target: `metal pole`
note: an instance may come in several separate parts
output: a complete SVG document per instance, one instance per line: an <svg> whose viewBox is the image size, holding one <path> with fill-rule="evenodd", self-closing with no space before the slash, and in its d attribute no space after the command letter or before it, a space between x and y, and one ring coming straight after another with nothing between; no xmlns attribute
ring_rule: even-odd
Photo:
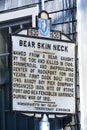
<svg viewBox="0 0 87 130"><path fill-rule="evenodd" d="M40 120L39 126L39 130L50 130L50 124L48 120L48 118L46 114L44 114L41 121Z"/></svg>
<svg viewBox="0 0 87 130"><path fill-rule="evenodd" d="M44 5L44 0L41 1L42 10L45 10Z"/></svg>

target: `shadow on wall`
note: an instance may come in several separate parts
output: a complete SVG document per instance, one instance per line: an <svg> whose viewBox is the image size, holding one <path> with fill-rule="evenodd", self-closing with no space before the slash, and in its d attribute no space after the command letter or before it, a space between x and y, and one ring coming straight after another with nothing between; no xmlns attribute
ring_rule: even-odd
<svg viewBox="0 0 87 130"><path fill-rule="evenodd" d="M5 84L9 82L9 73L8 69L2 68L0 66L0 85L1 85Z"/></svg>
<svg viewBox="0 0 87 130"><path fill-rule="evenodd" d="M6 63L7 59L6 61L6 57L0 57L0 85L7 84L9 81L9 72L8 67Z"/></svg>

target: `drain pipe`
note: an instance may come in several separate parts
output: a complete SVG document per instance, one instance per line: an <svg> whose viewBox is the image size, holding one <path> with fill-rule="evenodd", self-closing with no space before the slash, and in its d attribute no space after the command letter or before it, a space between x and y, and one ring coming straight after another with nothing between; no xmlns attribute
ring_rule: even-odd
<svg viewBox="0 0 87 130"><path fill-rule="evenodd" d="M39 130L50 130L50 124L48 120L48 118L46 114L44 114L41 121L40 120L39 126Z"/></svg>

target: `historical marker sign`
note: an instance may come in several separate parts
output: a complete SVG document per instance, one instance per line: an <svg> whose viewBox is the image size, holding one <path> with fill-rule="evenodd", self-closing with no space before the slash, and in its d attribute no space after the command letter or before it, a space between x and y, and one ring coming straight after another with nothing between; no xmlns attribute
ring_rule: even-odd
<svg viewBox="0 0 87 130"><path fill-rule="evenodd" d="M38 21L38 28L32 28L28 29L27 35L12 35L12 107L14 111L29 112L37 112L42 113L40 112L49 113L56 113L54 114L63 113L61 114L71 113L69 114L75 113L75 44L63 34L59 31L55 31L50 29L50 20L51 20L48 15L45 11L42 11L39 15L37 19Z"/></svg>
<svg viewBox="0 0 87 130"><path fill-rule="evenodd" d="M12 103L13 110L17 111L30 112L37 112L42 113L40 112L54 113L58 114L59 113L75 113L75 44L61 40L54 40L45 38L35 37L17 35L13 35L12 38L12 99L13 105Z"/></svg>

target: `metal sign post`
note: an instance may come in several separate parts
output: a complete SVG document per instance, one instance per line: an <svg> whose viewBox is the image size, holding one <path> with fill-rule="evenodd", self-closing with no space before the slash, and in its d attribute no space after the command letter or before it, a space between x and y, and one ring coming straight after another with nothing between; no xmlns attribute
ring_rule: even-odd
<svg viewBox="0 0 87 130"><path fill-rule="evenodd" d="M46 114L44 114L41 121L40 120L39 126L39 130L50 130L50 124L48 120L48 118Z"/></svg>
<svg viewBox="0 0 87 130"><path fill-rule="evenodd" d="M44 7L44 0L41 0L42 10L46 9Z"/></svg>

